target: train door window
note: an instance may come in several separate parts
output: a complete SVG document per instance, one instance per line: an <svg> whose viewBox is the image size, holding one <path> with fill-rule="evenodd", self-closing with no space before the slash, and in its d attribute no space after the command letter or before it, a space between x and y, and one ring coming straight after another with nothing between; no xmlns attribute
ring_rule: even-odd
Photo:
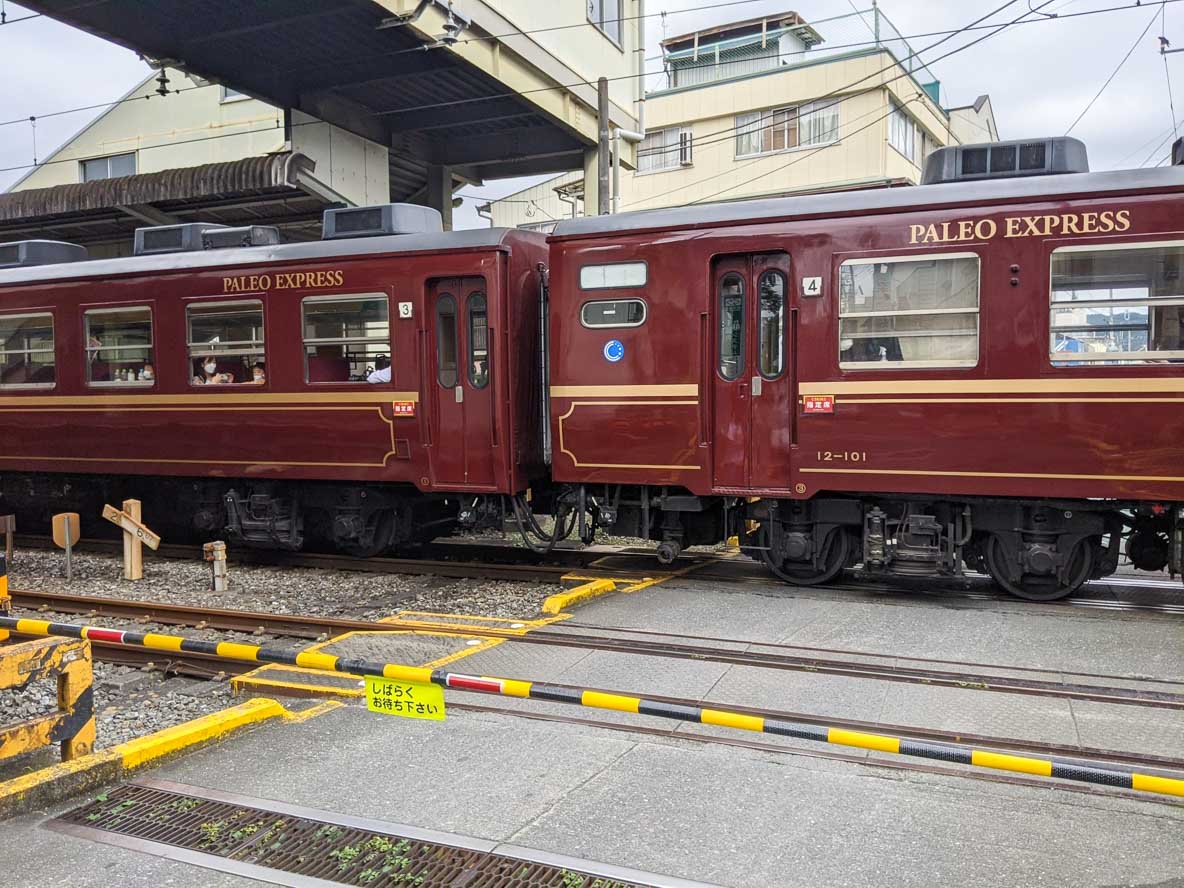
<svg viewBox="0 0 1184 888"><path fill-rule="evenodd" d="M719 373L726 381L738 378L744 370L744 283L742 277L735 273L728 273L722 277L719 287Z"/></svg>
<svg viewBox="0 0 1184 888"><path fill-rule="evenodd" d="M233 302L197 303L187 306L187 343L191 384L263 384L266 380L263 306L261 300L242 300Z"/></svg>
<svg viewBox="0 0 1184 888"><path fill-rule="evenodd" d="M469 294L467 305L468 320L469 382L475 388L480 389L485 387L489 381L490 370L486 295L480 291Z"/></svg>
<svg viewBox="0 0 1184 888"><path fill-rule="evenodd" d="M759 303L759 371L766 379L776 379L783 372L785 348L786 278L782 271L768 270L761 274L757 284Z"/></svg>
<svg viewBox="0 0 1184 888"><path fill-rule="evenodd" d="M946 368L976 366L979 355L979 304L980 272L978 256L972 252L921 257L912 256L857 259L845 262L840 266L839 352L841 368L847 369Z"/></svg>
<svg viewBox="0 0 1184 888"><path fill-rule="evenodd" d="M1184 242L1160 242L1114 246L1066 247L1054 250L1051 261L1050 358L1056 366L1159 363L1184 361L1184 248Z"/></svg>
<svg viewBox="0 0 1184 888"><path fill-rule="evenodd" d="M450 294L443 294L438 298L436 309L437 321L436 328L437 372L439 384L444 388L453 389L458 384L458 361L456 307L456 299Z"/></svg>
<svg viewBox="0 0 1184 888"><path fill-rule="evenodd" d="M156 379L152 332L152 315L149 306L96 309L87 310L84 315L87 381L90 386L153 386Z"/></svg>
<svg viewBox="0 0 1184 888"><path fill-rule="evenodd" d="M390 355L391 347L388 298L385 294L366 294L357 296L320 296L304 298L302 304L303 341L305 352L306 381L310 383L351 383L365 382L380 358Z"/></svg>
<svg viewBox="0 0 1184 888"><path fill-rule="evenodd" d="M646 321L647 307L642 299L624 299L622 300L597 300L584 303L581 307L581 324L588 329L640 327Z"/></svg>
<svg viewBox="0 0 1184 888"><path fill-rule="evenodd" d="M0 387L11 388L52 388L56 381L53 316L49 312L0 315Z"/></svg>

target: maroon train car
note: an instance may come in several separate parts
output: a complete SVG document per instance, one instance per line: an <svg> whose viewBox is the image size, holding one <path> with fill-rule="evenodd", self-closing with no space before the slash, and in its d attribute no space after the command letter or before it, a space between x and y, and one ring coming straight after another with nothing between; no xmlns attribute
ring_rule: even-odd
<svg viewBox="0 0 1184 888"><path fill-rule="evenodd" d="M669 560L685 545L717 542L732 534L781 577L799 583L823 582L859 561L869 570L917 576L958 573L964 565L985 571L1017 596L1050 600L1117 569L1122 543L1136 568L1180 572L1184 524L1184 167L1116 172L1024 175L1023 158L1063 156L1063 142L949 148L930 167L976 178L908 188L686 207L562 222L551 238L551 390L554 479L578 486L594 521L614 532L662 541L659 554Z"/></svg>
<svg viewBox="0 0 1184 888"><path fill-rule="evenodd" d="M479 516L480 505L522 492L546 472L542 453L539 308L545 245L538 234L497 229L445 233L422 207L329 211L326 241L280 245L271 229L231 230L193 225L140 230L135 257L75 262L68 246L41 242L1 245L0 263L50 262L0 270L0 511L15 510L35 526L64 503L94 520L104 502L135 494L151 504L145 520L168 536L189 529L266 546L298 548L311 536L358 554L377 553L400 541L428 538ZM223 243L266 244L210 249Z"/></svg>

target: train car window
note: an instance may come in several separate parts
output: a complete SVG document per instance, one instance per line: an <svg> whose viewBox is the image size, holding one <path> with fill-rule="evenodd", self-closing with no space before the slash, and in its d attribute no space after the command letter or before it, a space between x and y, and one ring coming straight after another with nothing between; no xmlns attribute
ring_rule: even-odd
<svg viewBox="0 0 1184 888"><path fill-rule="evenodd" d="M1054 250L1051 261L1050 358L1056 366L1184 362L1184 250L1184 242L1160 242L1114 246L1066 247Z"/></svg>
<svg viewBox="0 0 1184 888"><path fill-rule="evenodd" d="M468 321L468 330L469 366L468 372L470 384L477 389L483 388L489 383L490 368L487 317L487 303L485 293L475 292L469 295L467 303Z"/></svg>
<svg viewBox="0 0 1184 888"><path fill-rule="evenodd" d="M303 342L305 351L306 381L310 383L364 383L380 358L390 355L391 344L387 295L382 294L368 294L359 296L319 296L305 298L302 303Z"/></svg>
<svg viewBox="0 0 1184 888"><path fill-rule="evenodd" d="M629 299L625 300L597 300L584 303L581 307L581 323L584 327L593 329L606 328L621 328L641 326L645 322L647 314L647 305L642 299Z"/></svg>
<svg viewBox="0 0 1184 888"><path fill-rule="evenodd" d="M156 378L152 337L152 322L151 309L147 307L90 309L84 313L87 381L90 386L153 386Z"/></svg>
<svg viewBox="0 0 1184 888"><path fill-rule="evenodd" d="M590 265L580 266L580 289L609 289L645 286L648 273L646 262L628 262Z"/></svg>
<svg viewBox="0 0 1184 888"><path fill-rule="evenodd" d="M436 316L437 375L440 386L449 389L454 388L458 382L458 361L456 309L456 299L450 294L443 294L437 299Z"/></svg>
<svg viewBox="0 0 1184 888"><path fill-rule="evenodd" d="M980 263L977 254L963 253L923 257L890 257L849 260L840 266L839 354L842 369L940 368L976 366L979 356Z"/></svg>
<svg viewBox="0 0 1184 888"><path fill-rule="evenodd" d="M719 290L719 373L726 380L736 379L744 369L744 282L740 275L735 273L727 273L721 280Z"/></svg>
<svg viewBox="0 0 1184 888"><path fill-rule="evenodd" d="M266 361L264 347L263 305L259 299L227 302L190 304L186 310L188 335L187 340L190 380L192 385L213 384L263 384L266 380Z"/></svg>
<svg viewBox="0 0 1184 888"><path fill-rule="evenodd" d="M781 271L767 270L758 279L759 317L759 371L766 379L776 379L783 372L785 347L786 277Z"/></svg>
<svg viewBox="0 0 1184 888"><path fill-rule="evenodd" d="M49 313L0 314L0 387L11 388L52 388L56 382L56 368L54 342L53 316Z"/></svg>

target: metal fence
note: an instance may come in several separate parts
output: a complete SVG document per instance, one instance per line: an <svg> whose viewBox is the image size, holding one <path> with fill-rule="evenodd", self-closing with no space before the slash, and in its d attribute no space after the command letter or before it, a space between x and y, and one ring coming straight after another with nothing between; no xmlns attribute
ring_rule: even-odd
<svg viewBox="0 0 1184 888"><path fill-rule="evenodd" d="M647 87L650 92L701 85L769 70L790 68L879 48L888 51L903 68L914 77L921 86L929 88L935 100L940 100L938 79L918 55L918 48L909 43L885 14L877 6L805 24L769 29L764 33L701 44L698 48L670 52L650 61L661 65L661 70L648 74Z"/></svg>

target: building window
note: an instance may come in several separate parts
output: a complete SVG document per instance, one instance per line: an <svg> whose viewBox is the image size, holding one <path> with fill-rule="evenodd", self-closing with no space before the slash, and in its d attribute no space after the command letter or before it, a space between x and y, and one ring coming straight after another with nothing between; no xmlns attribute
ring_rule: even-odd
<svg viewBox="0 0 1184 888"><path fill-rule="evenodd" d="M638 150L638 173L644 173L678 168L692 165L692 135L689 129L674 127L648 133Z"/></svg>
<svg viewBox="0 0 1184 888"><path fill-rule="evenodd" d="M580 267L580 289L607 289L644 286L647 280L647 267L645 262L632 262L590 265Z"/></svg>
<svg viewBox="0 0 1184 888"><path fill-rule="evenodd" d="M53 317L50 313L28 313L22 314L0 315L0 386L28 388L39 387L52 388L56 381Z"/></svg>
<svg viewBox="0 0 1184 888"><path fill-rule="evenodd" d="M446 389L454 388L458 382L456 303L455 298L450 294L445 293L438 298L436 310L436 342L438 383Z"/></svg>
<svg viewBox="0 0 1184 888"><path fill-rule="evenodd" d="M587 0L588 8L588 20L616 44L621 45L621 30L622 6L623 0Z"/></svg>
<svg viewBox="0 0 1184 888"><path fill-rule="evenodd" d="M476 389L482 389L488 384L490 370L486 295L481 292L470 293L467 304L468 319L469 378L470 384Z"/></svg>
<svg viewBox="0 0 1184 888"><path fill-rule="evenodd" d="M979 260L976 254L963 253L919 258L907 257L850 260L840 267L840 367L855 369L892 369L900 367L972 367L978 363L979 279Z"/></svg>
<svg viewBox="0 0 1184 888"><path fill-rule="evenodd" d="M890 144L910 161L916 163L916 127L912 119L902 106L893 99L889 99L890 103L890 111L888 120Z"/></svg>
<svg viewBox="0 0 1184 888"><path fill-rule="evenodd" d="M364 382L378 357L390 354L390 334L387 296L379 294L369 294L364 296L322 296L305 298L302 303L303 342L305 350L306 381L312 383L339 382Z"/></svg>
<svg viewBox="0 0 1184 888"><path fill-rule="evenodd" d="M762 376L769 379L775 379L781 375L784 365L785 342L786 276L780 271L771 270L763 272L758 281L759 315L759 370Z"/></svg>
<svg viewBox="0 0 1184 888"><path fill-rule="evenodd" d="M735 273L728 273L721 279L719 294L719 374L726 380L734 380L741 375L744 365L744 282L740 275Z"/></svg>
<svg viewBox="0 0 1184 888"><path fill-rule="evenodd" d="M220 86L220 103L227 103L246 100L252 98L248 95L231 87L224 86Z"/></svg>
<svg viewBox="0 0 1184 888"><path fill-rule="evenodd" d="M136 175L136 153L121 154L80 161L81 179L85 182Z"/></svg>
<svg viewBox="0 0 1184 888"><path fill-rule="evenodd" d="M156 377L154 364L151 309L147 307L120 308L86 310L84 317L87 361L87 382L93 386L107 386L128 385L153 386Z"/></svg>
<svg viewBox="0 0 1184 888"><path fill-rule="evenodd" d="M839 101L819 101L786 108L744 113L736 116L737 139L736 146L737 157L766 154L803 147L824 145L837 142L839 137Z"/></svg>
<svg viewBox="0 0 1184 888"><path fill-rule="evenodd" d="M581 308L581 323L584 327L593 329L606 328L624 328L641 326L645 321L647 313L646 303L639 299L629 299L625 300L601 300L586 302Z"/></svg>
<svg viewBox="0 0 1184 888"><path fill-rule="evenodd" d="M1051 262L1050 357L1056 365L1158 363L1184 360L1184 287L1180 278L1184 268L1184 243L1150 243L1116 247L1067 247L1054 251Z"/></svg>
<svg viewBox="0 0 1184 888"><path fill-rule="evenodd" d="M260 384L266 381L266 366L264 348L263 304L258 300L237 301L188 305L186 312L187 317L189 369L191 384Z"/></svg>

